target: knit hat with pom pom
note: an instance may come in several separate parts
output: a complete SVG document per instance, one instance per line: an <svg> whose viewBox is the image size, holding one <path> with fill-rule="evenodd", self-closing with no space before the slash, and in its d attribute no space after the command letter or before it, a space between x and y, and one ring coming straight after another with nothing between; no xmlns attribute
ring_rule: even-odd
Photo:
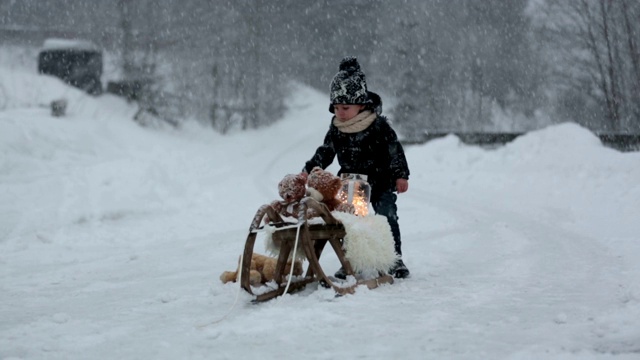
<svg viewBox="0 0 640 360"><path fill-rule="evenodd" d="M330 106L329 111L333 113L333 104L355 104L368 105L372 103L368 95L367 87L365 78L365 74L361 71L359 63L355 57L345 57L340 63L338 72L333 78L330 89Z"/></svg>

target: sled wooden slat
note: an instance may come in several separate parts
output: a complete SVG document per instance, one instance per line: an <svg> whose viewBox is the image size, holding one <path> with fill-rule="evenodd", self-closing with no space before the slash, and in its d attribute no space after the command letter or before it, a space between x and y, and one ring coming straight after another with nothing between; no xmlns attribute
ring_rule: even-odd
<svg viewBox="0 0 640 360"><path fill-rule="evenodd" d="M254 295L250 282L250 267L257 234L256 230L260 228L263 219L267 218L271 226L277 227L271 234L274 244L280 248L275 274L275 281L277 288L257 295L254 301L259 302L269 300L284 294L286 289L287 294L301 290L308 284L316 281L323 286L332 288L337 293L342 295L354 293L357 286L364 285L371 289L377 287L381 284L393 283L393 278L386 274L381 273L378 278L358 281L354 284L349 286L343 286L339 283L335 283L324 272L320 264L319 259L327 243L331 244L334 251L347 275L354 275L353 269L345 255L342 244L346 231L342 223L331 214L325 205L309 197L301 199L297 223L293 224L284 222L281 216L270 205L264 205L259 208L252 222L246 239L241 268L241 287L249 293ZM285 267L298 235L298 248L303 251L309 263L304 279L293 279L287 290ZM309 223L306 217L307 209L312 209L319 214L324 223Z"/></svg>
<svg viewBox="0 0 640 360"><path fill-rule="evenodd" d="M286 283L283 283L278 289L263 294L257 295L254 301L259 302L266 301L282 295L284 294ZM289 288L288 293L293 293L304 289L307 284L317 281L316 279L312 278L305 278L305 279L291 284Z"/></svg>
<svg viewBox="0 0 640 360"><path fill-rule="evenodd" d="M308 230L312 239L329 239L334 238L339 239L343 239L346 234L343 224L310 224ZM285 242L292 238L295 240L297 228L289 228L275 231L271 236L276 246L282 246L282 242Z"/></svg>

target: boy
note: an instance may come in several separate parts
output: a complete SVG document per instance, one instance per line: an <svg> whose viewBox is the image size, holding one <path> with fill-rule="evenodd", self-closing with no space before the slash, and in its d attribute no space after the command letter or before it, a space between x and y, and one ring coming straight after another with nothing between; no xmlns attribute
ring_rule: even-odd
<svg viewBox="0 0 640 360"><path fill-rule="evenodd" d="M382 116L382 102L378 95L367 90L365 77L355 57L347 57L341 61L338 72L331 82L329 111L335 115L323 143L316 151L312 158L306 162L303 173L308 174L316 165L324 169L330 165L336 155L341 168L338 173L353 173L367 175L371 188L371 203L376 213L387 217L394 239L396 253L401 256L401 239L398 221L395 191L402 193L408 190L409 171L404 152L395 132L388 123L386 117ZM388 273L397 278L406 278L411 274L400 258ZM342 268L334 276L345 279L345 275Z"/></svg>

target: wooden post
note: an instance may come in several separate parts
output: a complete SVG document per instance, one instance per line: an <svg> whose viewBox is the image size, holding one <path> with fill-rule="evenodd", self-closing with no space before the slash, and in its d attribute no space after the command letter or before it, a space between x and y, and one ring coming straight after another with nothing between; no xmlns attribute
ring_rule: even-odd
<svg viewBox="0 0 640 360"><path fill-rule="evenodd" d="M65 116L66 113L67 101L66 99L59 99L51 102L50 106L51 108L51 112L52 116L56 117L60 117Z"/></svg>

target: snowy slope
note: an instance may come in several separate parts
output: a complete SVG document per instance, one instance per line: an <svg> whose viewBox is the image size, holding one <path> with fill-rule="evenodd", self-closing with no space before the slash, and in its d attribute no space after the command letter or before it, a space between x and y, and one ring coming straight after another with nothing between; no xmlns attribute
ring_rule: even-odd
<svg viewBox="0 0 640 360"><path fill-rule="evenodd" d="M405 149L412 172L409 192L398 196L405 257L413 277L374 290L360 289L355 295L336 298L331 291L310 286L306 291L254 306L236 284L222 285L217 278L222 271L234 269L252 217L259 206L277 198L277 183L285 174L297 172L321 142L329 122L325 95L300 87L291 98L286 117L271 128L223 137L195 125L176 131L143 129L130 120L136 109L115 97L90 98L54 79L0 68L0 81L3 90L0 117L0 359L242 359L257 355L265 358L464 359L640 359L640 223L640 153L621 153L602 147L596 137L574 124L563 124L531 133L501 148L490 151L464 145L453 136ZM69 98L69 116L53 119L45 105L62 96ZM339 267L329 251L322 262L328 272Z"/></svg>

